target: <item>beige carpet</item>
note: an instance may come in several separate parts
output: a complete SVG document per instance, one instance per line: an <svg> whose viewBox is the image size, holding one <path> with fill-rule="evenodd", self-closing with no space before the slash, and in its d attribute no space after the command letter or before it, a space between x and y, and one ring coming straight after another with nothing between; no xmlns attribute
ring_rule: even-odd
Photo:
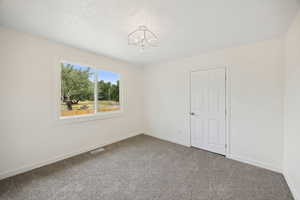
<svg viewBox="0 0 300 200"><path fill-rule="evenodd" d="M141 135L110 146L103 152L93 155L88 153L14 177L0 181L0 200L6 200L292 200L293 198L282 175L277 173L238 162L208 152L163 141L147 136Z"/></svg>

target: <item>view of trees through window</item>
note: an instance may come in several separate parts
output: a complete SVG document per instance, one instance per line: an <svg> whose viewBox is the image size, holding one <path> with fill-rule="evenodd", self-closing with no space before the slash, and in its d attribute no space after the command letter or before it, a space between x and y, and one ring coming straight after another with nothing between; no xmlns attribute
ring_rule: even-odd
<svg viewBox="0 0 300 200"><path fill-rule="evenodd" d="M120 76L115 73L80 65L71 64L67 63L61 63L61 116L70 116L88 114L94 114L98 112L107 112L120 110L120 103L119 98L120 93L119 89L120 85Z"/></svg>

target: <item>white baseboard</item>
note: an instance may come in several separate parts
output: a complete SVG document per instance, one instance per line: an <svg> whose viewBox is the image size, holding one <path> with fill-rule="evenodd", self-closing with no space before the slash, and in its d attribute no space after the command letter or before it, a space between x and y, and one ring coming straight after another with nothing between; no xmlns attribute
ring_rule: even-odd
<svg viewBox="0 0 300 200"><path fill-rule="evenodd" d="M300 200L300 191L297 191L295 184L295 183L292 176L288 173L285 170L284 173L283 173L287 183L290 189L292 194L293 194L294 200Z"/></svg>
<svg viewBox="0 0 300 200"><path fill-rule="evenodd" d="M2 173L0 173L0 180L13 176L27 172L37 168L39 168L65 159L70 158L77 155L88 152L95 149L106 146L110 144L118 142L129 138L132 137L142 134L143 133L135 133L125 137L121 138L113 142L106 144L101 144L84 148L80 149L80 150L62 155L56 157L45 161L40 162L30 165L21 167L17 169L10 170Z"/></svg>
<svg viewBox="0 0 300 200"><path fill-rule="evenodd" d="M108 144L101 144L85 148L83 148L80 150L62 155L51 159L30 165L21 167L17 169L10 170L2 173L0 173L0 180L13 176L30 171L37 168L41 167L60 161L86 152L108 145L112 143L118 142L125 139L139 135L144 133L136 133L134 134L129 135L131 136L124 137L117 140ZM262 162L246 159L239 156L236 156L231 154L226 156L228 158L249 164L263 168L271 170L277 172L282 173L282 169L278 168ZM299 195L296 191L292 179L288 174L284 173L285 177L290 188L294 195L295 199L295 200L299 200ZM179 143L175 141L171 141L165 138L163 138L153 135L145 133L143 134L147 135L163 140L181 145L190 147L189 146L189 145Z"/></svg>
<svg viewBox="0 0 300 200"><path fill-rule="evenodd" d="M230 154L229 154L225 156L227 157L227 158L241 162L256 166L262 168L263 168L280 173L282 173L282 169L263 162L253 160L244 158L243 157ZM161 137L150 133L150 134L146 132L145 135L148 135L153 137L156 138L166 141L181 145L185 146L190 147L190 145L185 144L177 142L177 141L170 140L166 138Z"/></svg>
<svg viewBox="0 0 300 200"><path fill-rule="evenodd" d="M269 164L259 161L251 160L252 159L243 158L243 157L230 154L225 156L227 157L227 158L241 162L256 166L258 167L267 169L273 171L280 173L282 173L282 169L278 167L275 167Z"/></svg>
<svg viewBox="0 0 300 200"><path fill-rule="evenodd" d="M176 144L178 144L184 146L190 147L190 145L182 143L180 143L176 141L168 139L155 135L150 134L148 133L144 133L144 134L158 139L169 142Z"/></svg>

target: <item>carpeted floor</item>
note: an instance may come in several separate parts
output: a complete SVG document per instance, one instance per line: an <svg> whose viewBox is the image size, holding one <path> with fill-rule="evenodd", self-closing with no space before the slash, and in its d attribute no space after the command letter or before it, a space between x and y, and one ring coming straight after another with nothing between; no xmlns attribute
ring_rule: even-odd
<svg viewBox="0 0 300 200"><path fill-rule="evenodd" d="M0 181L0 200L6 200L292 200L293 198L282 175L277 173L228 159L216 154L163 141L147 136L142 135L108 146L106 151L93 155L88 153L69 159L4 180Z"/></svg>

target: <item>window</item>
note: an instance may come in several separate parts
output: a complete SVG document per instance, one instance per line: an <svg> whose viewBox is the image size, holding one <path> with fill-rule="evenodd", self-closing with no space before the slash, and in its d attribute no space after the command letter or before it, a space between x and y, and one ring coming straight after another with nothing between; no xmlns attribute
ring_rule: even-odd
<svg viewBox="0 0 300 200"><path fill-rule="evenodd" d="M74 64L63 62L61 65L61 91L60 116L63 117L83 115L90 115L107 112L118 111L120 110L120 75L116 73L93 68L86 66Z"/></svg>

